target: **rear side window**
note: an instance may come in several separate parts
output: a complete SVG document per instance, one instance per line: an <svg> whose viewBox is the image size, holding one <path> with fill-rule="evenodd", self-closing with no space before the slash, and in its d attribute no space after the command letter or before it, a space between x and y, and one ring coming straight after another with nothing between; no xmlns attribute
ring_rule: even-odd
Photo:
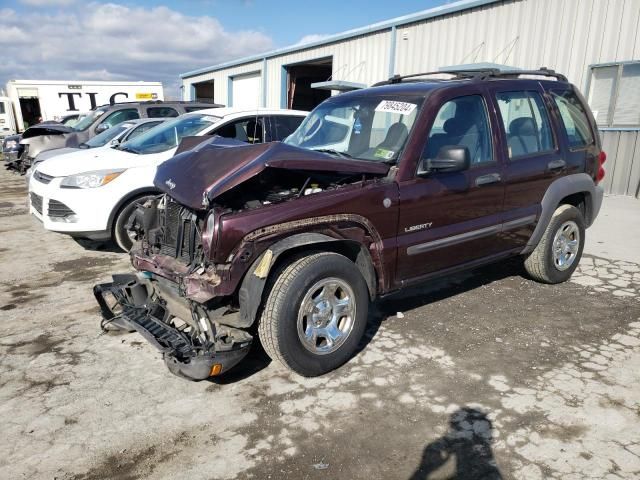
<svg viewBox="0 0 640 480"><path fill-rule="evenodd" d="M169 107L148 107L147 110L147 116L150 118L155 118L176 117L180 114L173 108Z"/></svg>
<svg viewBox="0 0 640 480"><path fill-rule="evenodd" d="M270 141L282 141L296 130L301 123L304 117L300 116L285 116L275 115L270 117L270 122L271 130Z"/></svg>
<svg viewBox="0 0 640 480"><path fill-rule="evenodd" d="M593 144L594 140L588 118L584 108L581 102L573 92L568 91L550 91L551 95L559 111L570 148L580 148Z"/></svg>
<svg viewBox="0 0 640 480"><path fill-rule="evenodd" d="M492 161L492 145L487 111L484 99L479 95L469 95L455 98L443 104L437 115L429 135L423 156L423 158L435 158L442 147L449 146L463 146L469 150L471 165L482 164Z"/></svg>
<svg viewBox="0 0 640 480"><path fill-rule="evenodd" d="M116 125L125 121L139 118L139 114L137 109L121 109L114 112L107 116L100 124L106 124L112 127Z"/></svg>
<svg viewBox="0 0 640 480"><path fill-rule="evenodd" d="M542 98L538 92L532 91L513 91L511 92L499 92L496 96L506 134L509 156L510 160L554 149L548 115Z"/></svg>
<svg viewBox="0 0 640 480"><path fill-rule="evenodd" d="M0 102L0 114L4 114L6 113L5 108L5 104L4 102Z"/></svg>
<svg viewBox="0 0 640 480"><path fill-rule="evenodd" d="M243 119L223 125L209 134L214 135L218 135L225 138L233 139L247 143L263 143L263 124L261 119L256 117L252 117L248 119Z"/></svg>

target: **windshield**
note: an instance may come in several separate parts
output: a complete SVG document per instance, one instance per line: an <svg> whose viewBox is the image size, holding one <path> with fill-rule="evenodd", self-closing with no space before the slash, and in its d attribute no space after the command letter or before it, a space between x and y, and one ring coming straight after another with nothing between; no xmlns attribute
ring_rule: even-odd
<svg viewBox="0 0 640 480"><path fill-rule="evenodd" d="M105 113L105 109L99 109L91 112L75 124L72 128L76 131L83 131L87 129L96 119Z"/></svg>
<svg viewBox="0 0 640 480"><path fill-rule="evenodd" d="M113 139L127 130L133 126L130 124L120 124L110 128L103 132L95 136L83 144L91 148L100 147L105 145Z"/></svg>
<svg viewBox="0 0 640 480"><path fill-rule="evenodd" d="M286 144L328 153L335 156L394 163L403 149L420 109L423 97L387 96L337 96L321 104L307 117L296 131L285 140Z"/></svg>
<svg viewBox="0 0 640 480"><path fill-rule="evenodd" d="M150 154L162 152L177 147L181 139L186 136L193 136L199 134L219 121L221 118L210 115L198 114L185 114L173 120L165 122L122 144L119 149L139 154Z"/></svg>
<svg viewBox="0 0 640 480"><path fill-rule="evenodd" d="M86 114L81 114L76 117L72 117L68 118L63 121L62 122L63 125L71 127L75 126L80 120L86 116Z"/></svg>

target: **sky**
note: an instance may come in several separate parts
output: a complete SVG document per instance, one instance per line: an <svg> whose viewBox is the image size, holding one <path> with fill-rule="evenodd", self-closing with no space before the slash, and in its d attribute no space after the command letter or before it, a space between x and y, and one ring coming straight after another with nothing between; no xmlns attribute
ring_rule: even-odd
<svg viewBox="0 0 640 480"><path fill-rule="evenodd" d="M0 90L11 79L64 80L130 80L161 81L165 87L165 97L177 96L180 83L178 74L290 45L320 39L325 36L451 2L446 0L368 0L285 1L281 0L187 0L183 1L117 0L110 2L96 2L80 0L0 0Z"/></svg>

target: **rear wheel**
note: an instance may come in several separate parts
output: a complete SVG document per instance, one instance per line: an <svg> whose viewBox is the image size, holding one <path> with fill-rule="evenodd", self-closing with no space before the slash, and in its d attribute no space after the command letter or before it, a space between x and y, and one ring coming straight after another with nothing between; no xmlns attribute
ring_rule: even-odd
<svg viewBox="0 0 640 480"><path fill-rule="evenodd" d="M553 284L567 281L571 276L577 267L583 251L585 238L585 224L583 215L579 209L571 205L561 205L554 213L538 245L525 260L525 268L532 278L540 282Z"/></svg>
<svg viewBox="0 0 640 480"><path fill-rule="evenodd" d="M367 320L369 297L366 283L356 266L349 259L336 253L322 252L293 261L278 274L269 293L259 324L259 337L266 352L272 359L277 360L290 369L304 376L318 376L339 367L352 356L364 332Z"/></svg>
<svg viewBox="0 0 640 480"><path fill-rule="evenodd" d="M127 252L131 249L136 238L134 233L127 231L126 226L130 218L134 215L137 205L145 202L149 199L154 198L154 195L144 195L133 199L124 204L120 209L116 217L113 229L113 239L121 250Z"/></svg>

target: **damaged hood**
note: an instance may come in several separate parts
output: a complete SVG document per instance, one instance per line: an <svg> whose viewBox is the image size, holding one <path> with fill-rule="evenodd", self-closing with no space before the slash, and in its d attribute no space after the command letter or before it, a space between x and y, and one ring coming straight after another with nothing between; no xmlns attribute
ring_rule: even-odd
<svg viewBox="0 0 640 480"><path fill-rule="evenodd" d="M204 209L203 198L211 200L255 176L267 168L274 168L288 170L378 175L383 176L388 173L390 166L383 163L345 158L337 158L331 155L297 147L278 142L251 145L225 144L215 140L198 145L194 149L179 154L159 166L154 182L155 186L169 195L177 201L193 209Z"/></svg>
<svg viewBox="0 0 640 480"><path fill-rule="evenodd" d="M28 145L28 156L34 158L42 152L54 149L70 147L74 148L88 139L90 135L88 131L81 132L56 130L51 130L46 134L44 128L36 127L32 127L24 133L20 142L23 145ZM26 133L33 129L42 133L36 134L32 134L27 138ZM51 127L68 129L69 127L54 125L49 125L45 128Z"/></svg>
<svg viewBox="0 0 640 480"><path fill-rule="evenodd" d="M61 124L39 124L26 129L22 138L26 139L43 135L60 135L70 133L75 131L72 128Z"/></svg>

